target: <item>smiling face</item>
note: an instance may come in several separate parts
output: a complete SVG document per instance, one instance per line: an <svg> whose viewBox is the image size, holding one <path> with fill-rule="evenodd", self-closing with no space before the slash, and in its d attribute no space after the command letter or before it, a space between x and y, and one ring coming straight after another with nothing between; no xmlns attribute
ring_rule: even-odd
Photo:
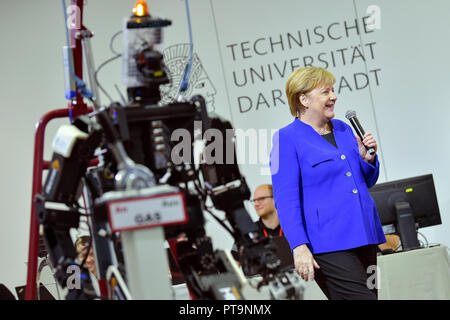
<svg viewBox="0 0 450 320"><path fill-rule="evenodd" d="M337 97L334 92L334 87L330 84L326 84L324 85L320 85L315 88L308 93L300 95L299 99L305 108L302 117L304 116L310 119L314 119L323 122L327 122L335 117L334 108Z"/></svg>
<svg viewBox="0 0 450 320"><path fill-rule="evenodd" d="M264 217L272 214L277 211L276 210L273 197L272 191L268 186L264 185L257 187L254 193L254 206L257 213L259 217Z"/></svg>

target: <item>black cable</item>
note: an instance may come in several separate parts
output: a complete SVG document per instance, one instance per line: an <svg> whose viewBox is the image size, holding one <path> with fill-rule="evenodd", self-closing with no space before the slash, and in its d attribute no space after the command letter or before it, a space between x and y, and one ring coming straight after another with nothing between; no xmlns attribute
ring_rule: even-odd
<svg viewBox="0 0 450 320"><path fill-rule="evenodd" d="M219 218L214 214L209 209L205 207L205 211L207 211L222 227L231 234L232 238L236 240L235 236L232 230Z"/></svg>
<svg viewBox="0 0 450 320"><path fill-rule="evenodd" d="M207 207L205 205L205 210L228 232L229 232L233 239L237 240L232 230L218 217ZM196 179L191 180L194 184L195 187L197 191L200 195L204 203L206 202L206 198L207 196L196 183L196 182L200 182L199 178L198 173L195 169L194 171L195 177ZM185 190L188 191L188 187L187 184L190 180L186 180L187 172L187 171L184 165L182 167L182 171L185 173L181 175L184 177Z"/></svg>
<svg viewBox="0 0 450 320"><path fill-rule="evenodd" d="M112 103L114 102L112 98L100 84L98 80L98 72L107 64L115 60L120 57L121 57L121 54L120 54L108 59L101 64L97 69L95 72L94 77L96 83L99 88L107 97L110 101Z"/></svg>
<svg viewBox="0 0 450 320"><path fill-rule="evenodd" d="M200 195L204 203L206 203L206 200L208 195L202 189L202 187L199 175L200 170L197 170L193 164L193 169L195 177L196 178L192 180L197 191ZM233 239L237 241L233 232L224 222L224 221L215 215L210 209L210 208L205 205L205 211L207 211L224 229L230 233ZM213 208L215 207L210 207Z"/></svg>
<svg viewBox="0 0 450 320"><path fill-rule="evenodd" d="M201 186L201 182L198 175L199 171L195 170L195 166L193 172L194 170L195 179L191 180L193 183L197 192L198 192L204 203L206 203L207 194L202 190ZM206 206L205 205L205 210L228 232L229 232L233 239L237 240L232 230L218 217ZM185 185L185 190L187 193L188 189L187 183L190 181L185 178L183 182ZM186 175L187 171L185 167L183 165L181 170L185 173L184 178ZM198 181L200 185L197 184Z"/></svg>
<svg viewBox="0 0 450 320"><path fill-rule="evenodd" d="M122 54L118 53L114 50L113 45L114 39L124 31L121 30L117 32L111 37L109 46L111 51L114 55L114 56L110 58L105 61L99 66L95 72L94 76L96 84L99 88L106 96L110 101L112 103L114 102L110 95L107 92L100 84L98 80L98 72L107 64L122 56Z"/></svg>
<svg viewBox="0 0 450 320"><path fill-rule="evenodd" d="M89 231L89 243L87 249L87 250L83 259L80 265L80 269L82 269L84 266L86 262L89 255L90 251L92 247L92 234L93 234L91 229L89 225L89 223L87 223Z"/></svg>
<svg viewBox="0 0 450 320"><path fill-rule="evenodd" d="M430 246L429 245L429 243L427 239L422 233L418 232L416 233L420 235L424 238L424 239L426 242L425 248L426 247Z"/></svg>
<svg viewBox="0 0 450 320"><path fill-rule="evenodd" d="M206 203L207 193L203 191L204 188L200 179L199 170L195 168L195 165L193 165L193 169L195 177L194 182L194 184L198 192L202 195L202 198ZM198 186L197 184L198 181Z"/></svg>
<svg viewBox="0 0 450 320"><path fill-rule="evenodd" d="M79 204L78 202L79 200L77 201L70 205L71 204L67 204L67 206L75 211L77 211L78 215L82 216L87 217L91 216L91 214L87 213L87 209ZM80 209L82 209L86 212L84 213L80 212Z"/></svg>
<svg viewBox="0 0 450 320"><path fill-rule="evenodd" d="M120 31L116 32L112 37L110 40L110 46L109 44L111 52L115 55L120 55L120 53L118 53L114 50L113 45L114 40L117 36L123 32L121 29Z"/></svg>

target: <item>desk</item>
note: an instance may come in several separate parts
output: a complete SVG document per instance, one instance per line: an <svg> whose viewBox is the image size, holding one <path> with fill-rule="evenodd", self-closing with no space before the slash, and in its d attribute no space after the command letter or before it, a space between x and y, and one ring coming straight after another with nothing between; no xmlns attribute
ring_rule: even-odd
<svg viewBox="0 0 450 320"><path fill-rule="evenodd" d="M378 292L379 300L446 300L450 299L450 259L446 246L441 245L435 247L418 249L404 252L400 252L388 255L378 256L377 261L379 269L379 290ZM305 282L304 300L322 300L327 299L318 286L316 282ZM260 292L246 286L243 291L245 298L259 300L270 299L270 295L267 287L263 287Z"/></svg>
<svg viewBox="0 0 450 320"><path fill-rule="evenodd" d="M450 299L450 258L446 246L441 245L435 247L419 249L382 256L378 256L377 263L379 267L380 277L379 300L433 300Z"/></svg>

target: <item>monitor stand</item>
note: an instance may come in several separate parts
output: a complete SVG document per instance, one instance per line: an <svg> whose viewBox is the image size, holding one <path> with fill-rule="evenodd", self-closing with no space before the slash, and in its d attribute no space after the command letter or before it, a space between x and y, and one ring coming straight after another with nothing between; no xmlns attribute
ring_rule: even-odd
<svg viewBox="0 0 450 320"><path fill-rule="evenodd" d="M404 251L416 249L420 248L419 240L418 241L414 215L411 207L409 203L404 201L400 201L395 203L395 208L397 219L397 225L396 225L401 241L402 248Z"/></svg>

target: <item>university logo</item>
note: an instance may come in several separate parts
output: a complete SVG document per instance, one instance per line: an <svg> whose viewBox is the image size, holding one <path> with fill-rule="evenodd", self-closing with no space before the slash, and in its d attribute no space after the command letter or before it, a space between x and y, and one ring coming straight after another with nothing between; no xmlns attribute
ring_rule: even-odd
<svg viewBox="0 0 450 320"><path fill-rule="evenodd" d="M188 64L190 52L190 44L177 44L166 48L163 52L165 65L168 69L169 77L171 81L169 84L163 85L160 86L161 98L161 103L165 104L176 101L178 96L179 88L187 64ZM202 95L205 99L208 112L215 111L214 98L217 92L201 62L197 54L194 52L188 88L182 95L187 99L195 95Z"/></svg>

